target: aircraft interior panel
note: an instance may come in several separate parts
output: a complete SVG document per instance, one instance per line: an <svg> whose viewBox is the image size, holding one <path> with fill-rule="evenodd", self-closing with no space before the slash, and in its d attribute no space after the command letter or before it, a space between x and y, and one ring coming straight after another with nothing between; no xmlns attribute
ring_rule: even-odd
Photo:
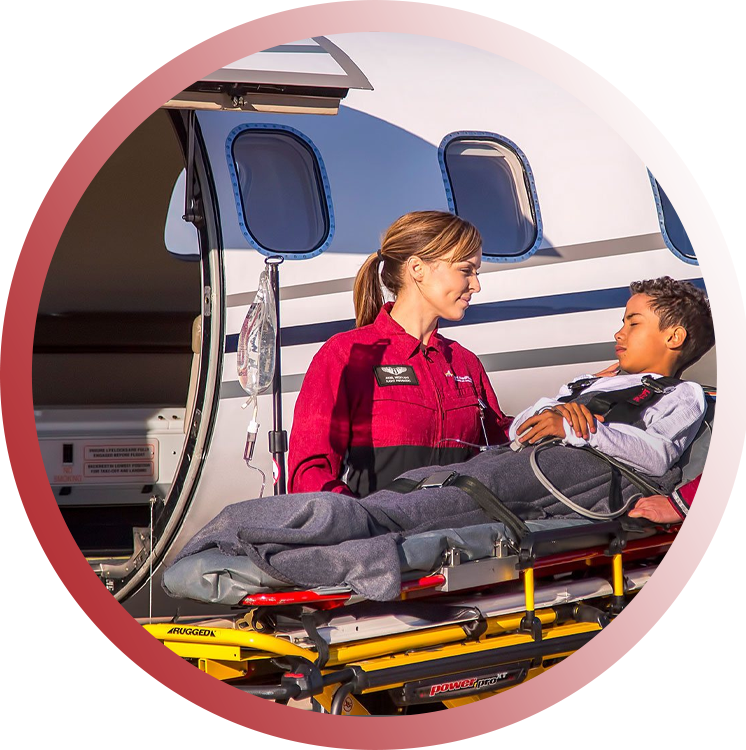
<svg viewBox="0 0 746 750"><path fill-rule="evenodd" d="M185 412L194 365L193 325L201 310L200 264L176 259L167 252L164 242L166 218L173 186L185 163L169 115L160 110L141 124L119 147L91 182L64 230L48 272L39 307L34 342L32 386L40 445L53 491L74 538L88 556L130 556L136 547L132 529L149 526L150 497L167 497L185 440Z"/></svg>

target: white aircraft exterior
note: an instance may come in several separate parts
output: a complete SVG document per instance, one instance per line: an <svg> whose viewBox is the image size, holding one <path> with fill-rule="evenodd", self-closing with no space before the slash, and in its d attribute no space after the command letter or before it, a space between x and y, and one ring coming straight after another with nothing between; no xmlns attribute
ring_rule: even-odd
<svg viewBox="0 0 746 750"><path fill-rule="evenodd" d="M310 360L330 334L353 327L352 281L363 260L378 248L383 231L400 215L418 209L452 210L474 221L486 237L480 291L462 322L442 330L481 357L504 411L510 414L579 374L603 369L613 358L612 333L618 328L630 281L666 275L702 283L697 260L675 213L649 171L614 128L560 88L515 63L474 48L425 37L370 33L305 40L247 57L178 94L126 139L85 193L60 242L42 294L34 350L34 397L40 442L51 485L77 542L112 593L134 614L169 615L176 607L159 589L159 572L197 530L228 504L260 495L261 481L242 459L249 416L236 370L238 334L268 256L280 254L283 428L291 432L294 403ZM254 462L269 477L265 494L271 493L272 460L265 435L272 425L272 396L259 397L260 432ZM713 352L686 376L715 385ZM201 216L194 225L181 219L192 210Z"/></svg>

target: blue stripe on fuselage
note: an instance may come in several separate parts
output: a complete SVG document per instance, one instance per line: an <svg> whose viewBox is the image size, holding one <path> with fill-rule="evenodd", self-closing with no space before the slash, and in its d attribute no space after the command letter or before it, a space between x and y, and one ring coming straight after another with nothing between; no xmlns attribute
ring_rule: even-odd
<svg viewBox="0 0 746 750"><path fill-rule="evenodd" d="M441 320L438 329L485 323L527 319L555 315L604 310L624 307L629 297L629 287L568 293L527 299L483 303L470 306L462 320L457 322ZM282 347L324 342L335 334L353 329L355 324L352 318L305 325L282 327ZM239 335L231 334L226 337L225 353L236 353ZM688 280L701 289L705 288L702 278Z"/></svg>

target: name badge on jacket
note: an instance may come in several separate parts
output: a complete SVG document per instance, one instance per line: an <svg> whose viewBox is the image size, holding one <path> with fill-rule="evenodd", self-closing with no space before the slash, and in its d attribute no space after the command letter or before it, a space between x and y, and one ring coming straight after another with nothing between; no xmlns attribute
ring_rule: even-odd
<svg viewBox="0 0 746 750"><path fill-rule="evenodd" d="M378 386L407 385L420 385L413 367L405 365L381 365L373 367Z"/></svg>

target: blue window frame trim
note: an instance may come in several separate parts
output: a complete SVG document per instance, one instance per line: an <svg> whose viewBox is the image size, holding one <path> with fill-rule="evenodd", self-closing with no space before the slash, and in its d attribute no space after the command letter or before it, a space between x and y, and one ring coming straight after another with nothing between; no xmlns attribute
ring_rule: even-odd
<svg viewBox="0 0 746 750"><path fill-rule="evenodd" d="M307 136L294 128L285 125L265 123L251 123L238 126L229 133L226 142L226 156L236 204L239 225L244 236L250 245L265 256L280 255L287 259L302 260L317 256L326 250L331 243L335 232L335 221L329 181L322 157L318 149ZM298 139L304 143L314 156L319 180L319 186L326 202L327 226L326 236L323 242L312 250L304 253L284 252L271 250L260 245L252 235L245 220L244 206L239 184L233 150L233 146L236 139L240 134L249 130L260 130L286 133Z"/></svg>
<svg viewBox="0 0 746 750"><path fill-rule="evenodd" d="M438 147L438 156L448 204L450 212L456 213L455 201L445 161L445 152L447 147L452 141L465 139L487 141L496 143L509 149L517 156L521 163L524 171L524 178L529 195L532 215L536 229L536 235L533 245L520 255L483 255L483 259L492 262L517 263L531 257L540 247L543 237L543 225L536 186L531 166L525 154L513 141L496 133L481 131L456 131L445 136Z"/></svg>
<svg viewBox="0 0 746 750"><path fill-rule="evenodd" d="M647 171L656 204L656 209L660 228L662 236L666 245L675 256L682 261L691 265L699 265L697 259L686 255L677 249L670 237L666 228L663 208L657 181L649 169Z"/></svg>

